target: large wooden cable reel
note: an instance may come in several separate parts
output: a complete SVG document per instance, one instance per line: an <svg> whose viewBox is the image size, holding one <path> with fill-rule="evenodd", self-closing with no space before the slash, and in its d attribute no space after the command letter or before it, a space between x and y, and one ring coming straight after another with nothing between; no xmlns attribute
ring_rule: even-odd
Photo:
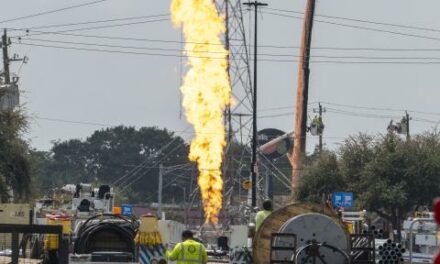
<svg viewBox="0 0 440 264"><path fill-rule="evenodd" d="M347 253L349 242L349 236L344 226L334 211L322 205L306 203L296 203L284 207L272 213L264 222L255 235L253 242L253 259L255 264L270 264L271 258L271 246L272 234L283 233L294 233L296 236L296 249L306 246L313 241L326 244L340 249ZM328 248L320 247L320 257L324 256L324 262L318 259L315 263L329 263L334 264L341 263L345 263L344 255ZM271 259L284 260L292 260L294 255L293 251L275 251ZM282 237L274 239L274 246L287 246L292 245L291 240ZM311 259L306 261L307 257L306 251L300 254L298 264L307 263L313 263Z"/></svg>

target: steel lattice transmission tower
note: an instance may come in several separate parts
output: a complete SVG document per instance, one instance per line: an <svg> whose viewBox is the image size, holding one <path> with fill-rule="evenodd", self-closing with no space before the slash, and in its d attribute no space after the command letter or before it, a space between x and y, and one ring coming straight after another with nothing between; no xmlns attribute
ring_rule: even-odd
<svg viewBox="0 0 440 264"><path fill-rule="evenodd" d="M224 42L225 46L229 51L229 68L228 68L233 100L233 105L225 111L225 124L227 128L227 134L228 144L226 149L223 169L224 175L224 214L231 216L239 212L230 212L233 207L229 206L237 203L233 201L234 190L240 190L242 181L241 174L242 170L250 171L249 162L245 157L249 154L249 150L243 150L237 155L231 148L233 142L248 146L251 140L253 103L252 102L252 79L250 67L251 65L247 35L245 16L247 9L243 5L243 1L239 0L219 0L216 1L219 12L224 16L226 25L226 32Z"/></svg>

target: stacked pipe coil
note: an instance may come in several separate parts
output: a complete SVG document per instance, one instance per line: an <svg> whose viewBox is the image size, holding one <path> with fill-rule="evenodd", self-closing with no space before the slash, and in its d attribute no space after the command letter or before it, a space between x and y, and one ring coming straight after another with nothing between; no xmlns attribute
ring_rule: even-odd
<svg viewBox="0 0 440 264"><path fill-rule="evenodd" d="M384 230L382 229L377 229L376 226L372 226L367 230L365 230L364 229L363 234L371 234L376 239L382 239L386 238L385 235Z"/></svg>
<svg viewBox="0 0 440 264"><path fill-rule="evenodd" d="M404 258L403 260L402 254L405 253L405 250L400 243L396 243L389 239L384 243L384 244L378 247L378 255L377 259L379 264L395 264L404 263Z"/></svg>

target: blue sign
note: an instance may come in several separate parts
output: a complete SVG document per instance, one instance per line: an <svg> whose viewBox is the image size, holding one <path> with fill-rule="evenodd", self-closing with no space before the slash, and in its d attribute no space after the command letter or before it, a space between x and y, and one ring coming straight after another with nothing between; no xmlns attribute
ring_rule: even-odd
<svg viewBox="0 0 440 264"><path fill-rule="evenodd" d="M332 194L332 201L333 207L338 207L349 208L353 206L353 193L339 192L337 192Z"/></svg>
<svg viewBox="0 0 440 264"><path fill-rule="evenodd" d="M128 216L132 216L133 214L133 206L128 204L122 204L121 207L121 215Z"/></svg>

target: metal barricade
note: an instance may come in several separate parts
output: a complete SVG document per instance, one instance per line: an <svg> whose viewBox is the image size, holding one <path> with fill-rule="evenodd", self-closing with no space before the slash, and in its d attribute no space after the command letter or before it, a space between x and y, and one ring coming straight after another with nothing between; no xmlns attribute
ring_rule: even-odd
<svg viewBox="0 0 440 264"><path fill-rule="evenodd" d="M62 226L38 225L0 224L0 240L3 240L2 247L4 247L0 252L0 263L21 264L39 264L43 263L43 259L47 259L48 263L55 264L68 263L68 241L63 239ZM45 250L44 247L44 239L46 239L46 247L49 243L52 248Z"/></svg>

